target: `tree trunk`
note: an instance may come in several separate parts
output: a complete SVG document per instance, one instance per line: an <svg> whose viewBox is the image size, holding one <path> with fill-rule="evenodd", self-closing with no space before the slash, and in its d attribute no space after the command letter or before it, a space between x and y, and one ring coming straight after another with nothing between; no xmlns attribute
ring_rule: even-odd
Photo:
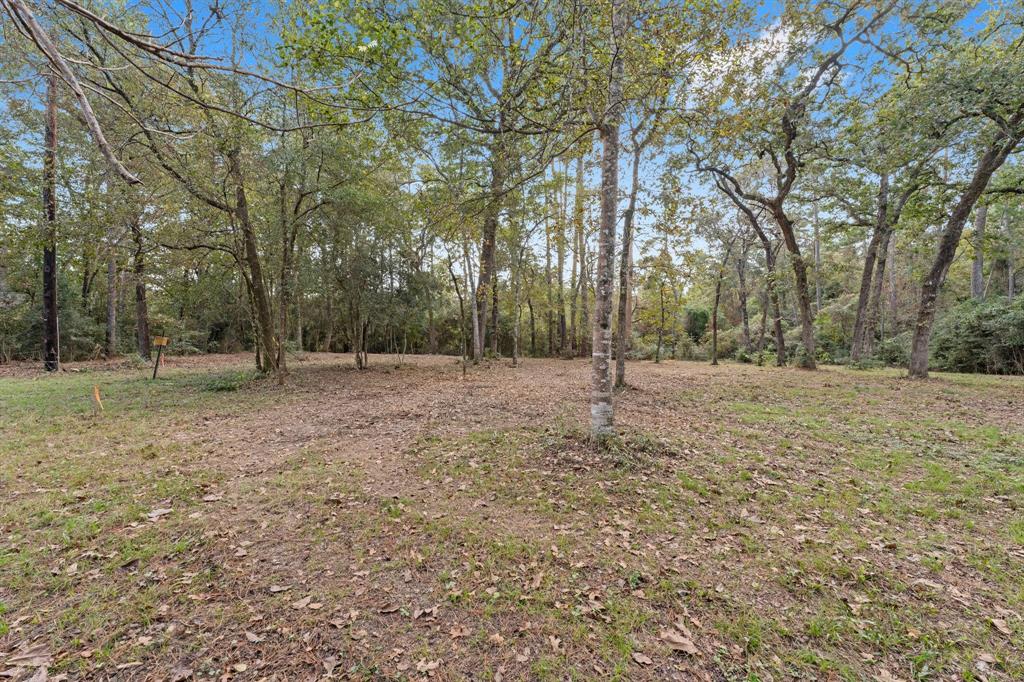
<svg viewBox="0 0 1024 682"><path fill-rule="evenodd" d="M558 329L559 339L559 354L564 353L566 349L567 339L567 323L565 314L564 283L565 248L566 244L564 219L557 219L558 229L556 242L557 254L557 273L558 281L556 302L557 306Z"/></svg>
<svg viewBox="0 0 1024 682"><path fill-rule="evenodd" d="M43 280L43 351L44 367L46 371L55 371L59 369L59 337L56 247L56 162L57 140L57 80L55 74L51 73L46 76L47 88L45 118L42 200L44 213Z"/></svg>
<svg viewBox="0 0 1024 682"><path fill-rule="evenodd" d="M553 355L554 347L554 309L553 286L551 254L551 232L547 217L545 217L545 277L546 289L545 293L546 305L545 315L547 331L547 353L549 356Z"/></svg>
<svg viewBox="0 0 1024 682"><path fill-rule="evenodd" d="M820 312L822 305L821 266L821 247L819 231L819 219L817 205L815 203L813 219L813 253L814 263L815 295L816 305L815 310L816 314Z"/></svg>
<svg viewBox="0 0 1024 682"><path fill-rule="evenodd" d="M497 357L499 344L498 333L499 306L498 293L498 280L496 276L492 283L492 301L490 329L491 353L493 357Z"/></svg>
<svg viewBox="0 0 1024 682"><path fill-rule="evenodd" d="M798 359L799 367L812 370L816 369L814 323L814 315L812 315L806 264L803 258L797 241L793 224L780 206L776 204L773 208L773 213L783 235L784 242L790 255L790 259L795 277L798 310L801 324L801 339L803 346L803 355Z"/></svg>
<svg viewBox="0 0 1024 682"><path fill-rule="evenodd" d="M876 220L866 252L860 284L850 356L853 362L858 362L864 357L866 341L866 329L872 285L876 263L885 254L880 252L880 244L884 237L887 241L888 225L888 196L889 186L888 175L883 173L880 179L878 195Z"/></svg>
<svg viewBox="0 0 1024 682"><path fill-rule="evenodd" d="M466 371L468 348L466 326L465 306L462 292L459 286L458 279L455 274L453 264L449 258L448 265L448 270L454 286L459 305L459 313L461 337L462 374L465 378Z"/></svg>
<svg viewBox="0 0 1024 682"><path fill-rule="evenodd" d="M611 344L611 311L614 270L613 262L617 223L619 130L622 114L622 84L624 68L620 47L624 47L626 27L625 0L612 0L612 41L616 47L613 53L608 88L607 113L599 128L602 143L600 223L598 244L599 248L595 279L595 300L593 322L592 361L591 426L592 436L600 442L614 433L614 412L610 366Z"/></svg>
<svg viewBox="0 0 1024 682"><path fill-rule="evenodd" d="M294 273L293 261L296 236L297 231L292 223L287 206L287 186L285 173L279 185L279 211L281 246L281 261L279 275L280 279L278 309L278 332L279 346L277 359L278 363L278 369L277 376L279 384L283 384L287 369L286 342L288 338L289 320L288 314L291 303Z"/></svg>
<svg viewBox="0 0 1024 682"><path fill-rule="evenodd" d="M755 347L759 352L763 350L765 339L768 307L769 306L767 288L763 293L760 300L761 310L761 317L757 341Z"/></svg>
<svg viewBox="0 0 1024 682"><path fill-rule="evenodd" d="M570 287L571 293L569 308L569 349L575 355L579 350L579 333L586 331L578 329L577 323L578 317L578 303L581 277L577 273L581 261L579 257L579 246L583 207L583 157L582 152L577 160L576 180L574 197L573 226L574 253L571 265Z"/></svg>
<svg viewBox="0 0 1024 682"><path fill-rule="evenodd" d="M83 271L81 293L81 302L82 310L88 314L89 310L89 296L90 298L93 275L91 263L90 247L83 249L82 258L82 269Z"/></svg>
<svg viewBox="0 0 1024 682"><path fill-rule="evenodd" d="M618 309L617 315L616 362L615 388L625 387L625 364L627 348L628 317L630 300L631 278L632 233L639 186L639 166L643 149L638 145L634 145L632 164L631 186L629 200L624 216L623 225L622 250L620 261Z"/></svg>
<svg viewBox="0 0 1024 682"><path fill-rule="evenodd" d="M721 287L728 259L731 251L732 241L730 241L726 247L725 252L717 273L711 320L712 326L712 342L711 363L714 367L718 365L718 316L721 294Z"/></svg>
<svg viewBox="0 0 1024 682"><path fill-rule="evenodd" d="M133 257L133 271L135 286L136 344L139 356L146 360L151 358L148 315L147 295L145 281L145 258L144 245L141 228L141 216L133 216L130 225L134 246Z"/></svg>
<svg viewBox="0 0 1024 682"><path fill-rule="evenodd" d="M974 256L971 279L971 292L972 298L979 300L983 299L985 287L983 270L984 266L984 246L988 207L986 203L980 201L975 210L975 217L973 241L974 245Z"/></svg>
<svg viewBox="0 0 1024 682"><path fill-rule="evenodd" d="M881 301L883 294L884 282L890 245L892 244L893 230L891 226L884 231L878 247L877 263L871 290L871 296L863 331L862 346L862 357L871 357L874 353L876 332L879 327L881 319Z"/></svg>
<svg viewBox="0 0 1024 682"><path fill-rule="evenodd" d="M761 243L765 255L766 287L773 311L773 325L776 344L776 363L780 368L786 364L786 350L781 318L781 309L777 287L776 254L768 237L761 225L758 217L749 206L725 185L718 186L726 193L745 217Z"/></svg>
<svg viewBox="0 0 1024 682"><path fill-rule="evenodd" d="M498 222L502 206L506 172L502 141L500 133L491 146L491 175L490 194L483 224L480 260L479 282L474 293L477 310L474 321L479 330L474 337L474 362L483 360L483 350L486 338L487 312L488 299L492 296L492 282L496 276L496 239ZM504 114L499 114L499 129L504 126Z"/></svg>
<svg viewBox="0 0 1024 682"><path fill-rule="evenodd" d="M532 299L528 297L527 300L527 304L529 312L530 328L530 351L531 357L536 357L537 355L536 341L537 343L534 308L532 304Z"/></svg>
<svg viewBox="0 0 1024 682"><path fill-rule="evenodd" d="M1024 132L1015 130L1012 136L1000 131L981 157L971 181L952 212L942 232L934 261L922 285L922 292L912 344L908 375L915 378L927 378L930 338L935 316L938 296L958 247L964 226L972 210L994 174L1020 142ZM1024 112L1016 116L1012 123L1020 128Z"/></svg>
<svg viewBox="0 0 1024 682"><path fill-rule="evenodd" d="M661 350L663 345L664 330L665 324L665 300L664 283L659 281L659 302L660 320L659 324L656 348L655 363L660 363Z"/></svg>
<svg viewBox="0 0 1024 682"><path fill-rule="evenodd" d="M115 245L111 242L107 262L107 300L105 346L106 357L111 358L117 355L117 269Z"/></svg>
<svg viewBox="0 0 1024 682"><path fill-rule="evenodd" d="M262 348L262 370L266 372L277 372L279 351L278 342L275 336L272 311L263 273L254 227L250 219L243 175L237 149L228 153L229 172L235 185L235 204L234 211L240 227L243 241L244 258L249 274L247 280L251 289L258 333Z"/></svg>
<svg viewBox="0 0 1024 682"><path fill-rule="evenodd" d="M469 298L471 302L472 344L473 359L474 363L479 362L478 358L482 358L483 348L481 333L481 325L479 319L479 310L476 286L471 267L472 261L468 244L464 242L463 245L465 268L465 272L469 283Z"/></svg>
<svg viewBox="0 0 1024 682"><path fill-rule="evenodd" d="M1007 275L1007 296L1009 304L1014 301L1016 285L1014 267L1015 267L1013 246L1010 222L1010 216L1008 207L1004 206L1002 218L1004 236L1008 242L1006 259Z"/></svg>
<svg viewBox="0 0 1024 682"><path fill-rule="evenodd" d="M748 293L746 288L745 269L749 247L749 242L744 238L742 242L740 256L736 262L739 304L741 316L743 341L744 350L748 353L752 351L748 305Z"/></svg>
<svg viewBox="0 0 1024 682"><path fill-rule="evenodd" d="M586 331L589 327L589 292L590 286L589 271L587 265L587 243L585 229L581 234L579 250L580 262L580 277L579 281L580 297L580 325L579 356L584 357L589 350Z"/></svg>

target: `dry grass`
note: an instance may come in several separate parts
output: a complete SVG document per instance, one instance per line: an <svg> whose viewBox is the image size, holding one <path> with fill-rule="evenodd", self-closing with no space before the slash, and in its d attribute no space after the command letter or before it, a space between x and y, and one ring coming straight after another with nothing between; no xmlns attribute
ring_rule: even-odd
<svg viewBox="0 0 1024 682"><path fill-rule="evenodd" d="M597 451L584 438L588 367L583 361L530 361L520 370L496 363L473 369L465 382L452 358L413 358L401 368L378 356L367 373L352 370L349 357L327 355L295 362L288 387L253 377L245 357L174 360L158 382L148 382L143 369L91 365L54 378L24 368L4 371L0 387L0 669L35 662L72 679L307 679L330 676L345 679L1014 679L1024 677L1024 419L1024 381L1010 378L951 376L911 383L894 372L827 369L816 373L745 366L678 363L629 365L632 386L617 399L622 438ZM89 394L97 385L106 409L96 415ZM28 678L37 668L26 664L10 674Z"/></svg>

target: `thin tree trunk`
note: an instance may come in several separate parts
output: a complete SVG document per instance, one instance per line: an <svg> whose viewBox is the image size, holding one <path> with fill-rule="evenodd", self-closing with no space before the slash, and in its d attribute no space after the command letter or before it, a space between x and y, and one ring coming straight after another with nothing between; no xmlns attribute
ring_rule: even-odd
<svg viewBox="0 0 1024 682"><path fill-rule="evenodd" d="M547 331L547 353L549 356L553 355L554 349L554 307L553 286L551 252L551 234L550 227L547 216L545 216L545 277L546 289L545 293L546 303L546 308L545 315Z"/></svg>
<svg viewBox="0 0 1024 682"><path fill-rule="evenodd" d="M866 330L872 284L876 262L885 255L879 251L883 238L887 239L888 227L888 198L889 186L888 175L883 173L880 178L878 195L876 220L866 252L860 284L850 356L853 362L858 362L865 356Z"/></svg>
<svg viewBox="0 0 1024 682"><path fill-rule="evenodd" d="M743 238L740 255L736 262L739 304L742 324L743 344L744 349L747 353L751 352L751 341L748 306L748 293L746 287L745 270L749 247L749 243L747 239Z"/></svg>
<svg viewBox="0 0 1024 682"><path fill-rule="evenodd" d="M464 241L463 246L465 266L465 270L469 283L469 289L470 299L474 304L470 306L471 310L472 332L472 344L473 358L474 362L479 362L478 358L482 358L482 349L481 326L479 322L478 292L474 283L474 279L471 266L472 261L469 250L468 244Z"/></svg>
<svg viewBox="0 0 1024 682"><path fill-rule="evenodd" d="M531 357L537 357L537 341L534 308L532 304L532 299L528 297L527 300L527 304L529 312L530 328L531 344L530 351Z"/></svg>
<svg viewBox="0 0 1024 682"><path fill-rule="evenodd" d="M888 303L890 326L890 336L895 335L897 323L899 297L896 264L896 241L894 235L890 240L887 266L889 285L889 298Z"/></svg>
<svg viewBox="0 0 1024 682"><path fill-rule="evenodd" d="M254 228L250 219L244 181L237 149L228 153L229 171L235 184L235 211L243 237L244 259L249 271L248 282L252 292L252 298L255 309L257 328L262 347L262 370L268 372L277 372L278 348L278 341L275 337L273 319Z"/></svg>
<svg viewBox="0 0 1024 682"><path fill-rule="evenodd" d="M612 435L614 430L613 378L610 370L611 348L611 314L618 193L618 176L619 130L622 114L622 84L624 68L620 47L624 47L626 28L625 0L611 0L612 38L616 47L613 53L608 88L607 113L599 128L603 148L601 170L601 202L598 257L595 278L595 300L593 326L592 361L591 426L592 436L600 441Z"/></svg>
<svg viewBox="0 0 1024 682"><path fill-rule="evenodd" d="M81 292L81 303L83 311L89 313L89 300L93 276L91 263L90 248L83 249L82 260L82 266L83 272Z"/></svg>
<svg viewBox="0 0 1024 682"><path fill-rule="evenodd" d="M493 357L497 357L499 348L498 330L499 310L498 287L499 282L496 276L493 280L492 293L492 301L490 329L491 353Z"/></svg>
<svg viewBox="0 0 1024 682"><path fill-rule="evenodd" d="M130 225L134 245L133 258L133 271L135 287L136 346L139 356L147 360L151 358L148 315L147 295L145 280L145 258L144 245L140 223L141 216L133 216Z"/></svg>
<svg viewBox="0 0 1024 682"><path fill-rule="evenodd" d="M616 349L616 363L615 388L625 387L625 362L626 356L629 307L629 294L631 287L632 233L639 186L639 166L642 154L642 148L634 143L632 165L631 184L629 200L624 216L623 225L622 250L620 261Z"/></svg>
<svg viewBox="0 0 1024 682"><path fill-rule="evenodd" d="M711 323L712 323L712 350L711 365L718 366L718 316L721 294L721 287L727 263L733 243L731 240L726 247L721 264L718 269L716 280Z"/></svg>
<svg viewBox="0 0 1024 682"><path fill-rule="evenodd" d="M985 294L984 273L984 246L988 207L986 203L980 201L975 210L974 233L973 237L974 245L974 256L971 279L971 294L974 299L979 300L983 299Z"/></svg>
<svg viewBox="0 0 1024 682"><path fill-rule="evenodd" d="M565 233L565 222L561 217L557 220L558 230L556 243L557 255L557 275L558 279L557 298L557 308L559 343L559 354L565 353L567 342L567 323L565 313L564 287L565 255L566 242Z"/></svg>
<svg viewBox="0 0 1024 682"><path fill-rule="evenodd" d="M664 283L659 281L659 300L660 320L658 330L657 343L656 348L655 363L660 363L661 351L663 345L663 341L665 324L665 300Z"/></svg>
<svg viewBox="0 0 1024 682"><path fill-rule="evenodd" d="M590 326L589 321L590 309L589 304L590 274L587 265L587 241L585 231L582 231L579 251L580 257L580 277L579 281L580 295L580 325L579 356L583 357L589 351L586 331Z"/></svg>
<svg viewBox="0 0 1024 682"><path fill-rule="evenodd" d="M938 296L958 247L964 226L972 210L984 191L994 173L1014 150L1024 136L1024 131L1018 131L1024 118L1024 111L1017 114L1008 124L1015 132L1011 135L1001 131L981 157L971 181L954 208L940 237L939 245L932 265L922 284L922 292L912 344L908 375L915 378L927 378L930 338L935 316Z"/></svg>
<svg viewBox="0 0 1024 682"><path fill-rule="evenodd" d="M458 279L455 274L452 262L448 260L448 268L455 290L459 305L459 313L461 337L462 374L465 378L466 371L468 348L466 326L465 304L462 292L459 286Z"/></svg>
<svg viewBox="0 0 1024 682"><path fill-rule="evenodd" d="M59 338L56 244L56 163L57 141L57 77L51 72L46 78L47 87L45 121L42 200L44 213L43 279L43 351L44 367L46 371L57 371L60 363Z"/></svg>
<svg viewBox="0 0 1024 682"><path fill-rule="evenodd" d="M1007 296L1009 304L1014 301L1016 285L1015 278L1014 248L1013 247L1010 220L1010 216L1008 207L1004 206L1002 218L1004 235L1008 243L1008 248L1006 260L1007 274Z"/></svg>
<svg viewBox="0 0 1024 682"><path fill-rule="evenodd" d="M768 305L768 299L767 288L762 294L760 303L761 305L761 317L758 335L758 339L755 346L758 352L763 350L765 341Z"/></svg>
<svg viewBox="0 0 1024 682"><path fill-rule="evenodd" d="M813 225L813 250L816 306L815 309L816 314L820 312L822 305L821 263L821 247L819 231L819 220L817 204L814 205Z"/></svg>
<svg viewBox="0 0 1024 682"><path fill-rule="evenodd" d="M498 221L502 206L506 172L502 138L500 133L491 145L491 175L490 194L486 212L484 217L480 259L479 282L475 289L476 312L474 321L478 328L478 332L474 337L474 362L482 361L486 335L488 297L492 297L492 283L496 277L496 241ZM505 116L502 112L499 116L499 129L503 128Z"/></svg>
<svg viewBox="0 0 1024 682"><path fill-rule="evenodd" d="M881 238L878 248L877 264L874 275L869 303L863 332L862 345L862 357L871 357L874 353L876 332L881 322L881 312L884 283L890 245L892 241L893 231L891 227L887 227Z"/></svg>
<svg viewBox="0 0 1024 682"><path fill-rule="evenodd" d="M111 242L107 262L107 301L105 342L107 358L115 357L117 353L117 269L115 245Z"/></svg>

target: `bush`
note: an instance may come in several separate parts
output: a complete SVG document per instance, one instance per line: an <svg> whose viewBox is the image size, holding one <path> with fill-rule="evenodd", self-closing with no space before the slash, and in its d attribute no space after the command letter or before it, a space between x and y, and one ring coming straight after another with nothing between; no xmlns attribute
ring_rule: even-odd
<svg viewBox="0 0 1024 682"><path fill-rule="evenodd" d="M708 327L710 319L710 312L705 308L687 308L684 312L684 327L691 340L696 343L703 337Z"/></svg>
<svg viewBox="0 0 1024 682"><path fill-rule="evenodd" d="M889 339L883 340L877 345L876 356L877 360L889 366L899 366L906 367L909 363L909 358L910 336L908 332Z"/></svg>
<svg viewBox="0 0 1024 682"><path fill-rule="evenodd" d="M940 371L973 372L1001 374L1024 374L1024 298L1012 304L1004 298L987 301L966 301L945 314L936 327L932 343L931 366Z"/></svg>
<svg viewBox="0 0 1024 682"><path fill-rule="evenodd" d="M724 358L731 357L735 355L739 346L738 335L740 329L734 328L726 330L719 329L718 337L717 352L719 359ZM707 333L703 344L706 349L710 358L711 340L710 329Z"/></svg>

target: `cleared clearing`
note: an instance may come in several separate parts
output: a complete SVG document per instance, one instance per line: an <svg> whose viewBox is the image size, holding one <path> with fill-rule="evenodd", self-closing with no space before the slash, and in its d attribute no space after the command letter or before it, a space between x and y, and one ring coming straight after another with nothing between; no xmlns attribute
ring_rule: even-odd
<svg viewBox="0 0 1024 682"><path fill-rule="evenodd" d="M1024 669L1024 380L951 374L913 383L892 372L825 369L817 373L740 365L630 364L631 387L618 397L617 419L624 438L599 453L585 439L589 363L531 359L519 370L497 362L472 369L464 381L458 362L443 357L371 358L371 370L356 372L350 356L307 354L284 387L253 376L248 355L171 360L159 381L147 381L145 369L85 365L53 378L19 367L0 368L0 667L26 679L42 665L71 679L388 679L1020 679ZM97 385L105 408L97 415L90 395Z"/></svg>

